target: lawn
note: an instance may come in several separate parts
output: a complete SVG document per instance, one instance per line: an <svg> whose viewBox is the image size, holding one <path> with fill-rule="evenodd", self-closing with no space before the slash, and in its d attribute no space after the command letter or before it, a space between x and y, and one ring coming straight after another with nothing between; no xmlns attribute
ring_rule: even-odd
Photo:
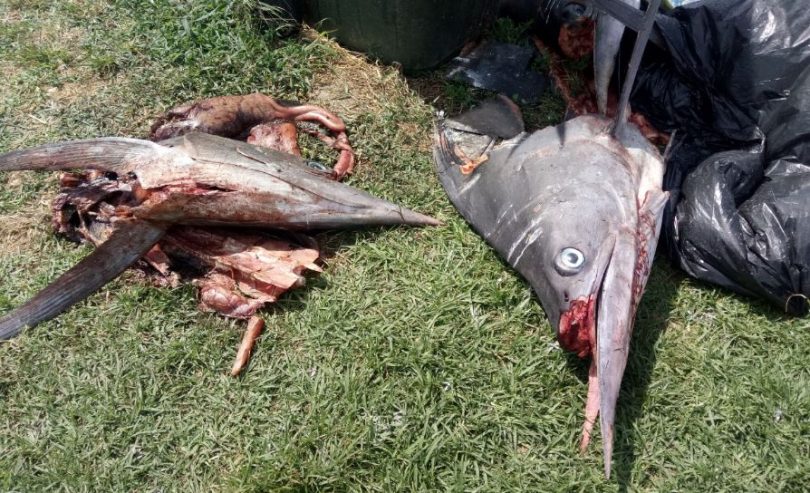
<svg viewBox="0 0 810 493"><path fill-rule="evenodd" d="M433 100L460 108L477 94L428 74L413 80L347 52L313 32L284 41L251 17L250 0L110 0L0 0L0 153L51 141L102 136L145 136L154 117L175 104L204 97L259 91L278 97L322 104L345 118L360 159L350 184L443 220L445 226L422 230L401 228L318 235L328 250L325 272L263 312L268 327L244 376L227 376L245 323L199 312L193 287L156 288L129 272L60 317L0 346L0 491L803 491L810 482L810 337L808 319L789 319L770 307L690 280L658 258L640 309L619 407L613 479L604 480L598 433L590 452L580 456L576 448L586 393L587 364L561 351L530 288L495 255L455 212L434 176L430 152ZM0 313L20 304L90 251L52 234L48 206L57 190L56 176L26 172L0 174ZM528 112L538 126L561 119L562 103L551 94ZM334 156L316 145L307 144L306 155L326 162Z"/></svg>

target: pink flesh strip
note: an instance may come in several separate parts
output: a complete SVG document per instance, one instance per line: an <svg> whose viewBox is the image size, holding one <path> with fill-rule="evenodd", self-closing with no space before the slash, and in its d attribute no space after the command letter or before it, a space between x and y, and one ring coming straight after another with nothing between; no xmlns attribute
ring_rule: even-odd
<svg viewBox="0 0 810 493"><path fill-rule="evenodd" d="M585 421L583 425L582 434L580 444L580 452L583 453L587 450L595 422L598 415L600 403L597 373L596 359L594 358L591 362L589 370L588 383L588 391L585 409Z"/></svg>

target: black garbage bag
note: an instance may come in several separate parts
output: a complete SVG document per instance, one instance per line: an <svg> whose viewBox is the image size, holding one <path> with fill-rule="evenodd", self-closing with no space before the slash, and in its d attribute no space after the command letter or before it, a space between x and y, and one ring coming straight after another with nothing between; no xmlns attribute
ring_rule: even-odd
<svg viewBox="0 0 810 493"><path fill-rule="evenodd" d="M659 130L675 131L664 186L673 193L662 232L662 244L676 264L692 276L749 295L766 299L792 314L807 314L810 294L810 11L806 3L780 0L708 0L660 15L656 26L666 46L666 52L650 52L638 76L632 99L634 109L645 114Z"/></svg>

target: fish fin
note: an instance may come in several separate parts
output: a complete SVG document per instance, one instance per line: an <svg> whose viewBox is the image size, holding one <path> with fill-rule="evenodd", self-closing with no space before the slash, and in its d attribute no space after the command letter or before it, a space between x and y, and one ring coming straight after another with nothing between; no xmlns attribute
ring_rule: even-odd
<svg viewBox="0 0 810 493"><path fill-rule="evenodd" d="M50 171L74 169L93 169L121 173L133 171L136 165L142 162L144 157L158 155L166 150L159 145L145 140L126 138L111 137L104 138L70 141L48 144L36 147L14 151L0 155L0 171L29 170L39 170Z"/></svg>
<svg viewBox="0 0 810 493"><path fill-rule="evenodd" d="M457 116L447 120L446 124L450 127L459 126L460 130L472 131L482 135L486 135L494 138L509 139L518 135L525 130L525 125L520 108L509 98L502 94L485 100L471 109Z"/></svg>
<svg viewBox="0 0 810 493"><path fill-rule="evenodd" d="M594 78L597 106L599 114L605 116L607 112L607 105L609 88L615 71L616 61L625 29L622 23L605 12L599 12L597 18L593 55L594 73Z"/></svg>
<svg viewBox="0 0 810 493"><path fill-rule="evenodd" d="M42 322L50 320L89 295L116 277L145 254L163 235L165 230L164 226L143 221L132 221L120 225L110 238L77 264L21 306L0 317L0 340L7 340L16 336L26 327L33 327Z"/></svg>
<svg viewBox="0 0 810 493"><path fill-rule="evenodd" d="M618 129L626 123L629 99L642 58L644 52L651 33L653 29L656 16L662 0L650 0L643 21L642 29L638 31L637 37L634 46L618 105L616 119L614 125L614 136Z"/></svg>

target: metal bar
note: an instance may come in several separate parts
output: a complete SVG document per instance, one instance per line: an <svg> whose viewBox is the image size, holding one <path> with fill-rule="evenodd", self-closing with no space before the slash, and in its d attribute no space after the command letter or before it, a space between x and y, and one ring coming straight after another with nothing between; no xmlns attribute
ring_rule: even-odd
<svg viewBox="0 0 810 493"><path fill-rule="evenodd" d="M623 85L618 107L618 113L615 126L614 131L626 122L627 114L627 109L631 90L640 65L641 61L647 42L652 31L656 15L660 6L661 0L650 0L646 11L642 18L643 22L641 28L638 32L637 37L628 67L628 71Z"/></svg>

